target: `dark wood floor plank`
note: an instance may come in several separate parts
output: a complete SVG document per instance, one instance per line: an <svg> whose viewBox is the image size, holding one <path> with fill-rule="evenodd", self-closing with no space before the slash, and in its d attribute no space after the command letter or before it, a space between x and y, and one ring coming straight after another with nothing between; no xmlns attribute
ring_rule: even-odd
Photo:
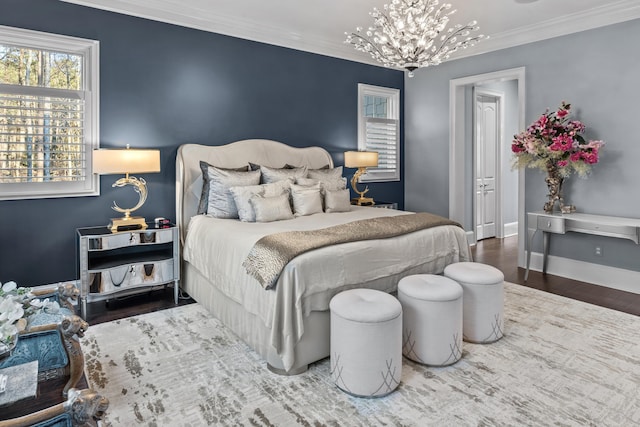
<svg viewBox="0 0 640 427"><path fill-rule="evenodd" d="M530 271L528 281L524 282L524 269L517 267L518 247L518 240L517 236L500 239L489 239L483 240L473 247L472 251L475 261L492 265L501 270L505 275L505 280L515 283L597 305L640 316L640 294L637 294L573 280L549 274L544 275L540 272Z"/></svg>

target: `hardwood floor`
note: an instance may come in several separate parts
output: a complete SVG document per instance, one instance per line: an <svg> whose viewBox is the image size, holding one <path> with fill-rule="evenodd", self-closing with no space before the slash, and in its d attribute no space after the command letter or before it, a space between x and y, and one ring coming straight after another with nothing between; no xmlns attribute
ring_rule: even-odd
<svg viewBox="0 0 640 427"><path fill-rule="evenodd" d="M501 239L487 239L479 242L472 250L475 261L495 266L503 272L507 281L542 290L589 303L640 316L640 295L576 281L552 275L544 275L535 271L530 272L528 280L524 283L524 270L517 267L517 236ZM166 288L132 296L110 300L108 304L104 301L89 304L88 322L93 325L135 315L174 307L172 288ZM5 419L36 411L62 401L61 390L67 378L39 383L39 399L27 400L7 408L2 408L0 419ZM178 305L191 304L193 300L187 297L182 297ZM87 387L86 381L82 379L79 388Z"/></svg>
<svg viewBox="0 0 640 427"><path fill-rule="evenodd" d="M507 281L542 290L574 299L628 313L640 316L640 294L636 294L573 280L548 274L544 276L541 272L530 271L527 282L524 282L524 269L517 267L518 236L501 239L487 239L479 242L472 250L474 261L480 262L495 266L503 272Z"/></svg>

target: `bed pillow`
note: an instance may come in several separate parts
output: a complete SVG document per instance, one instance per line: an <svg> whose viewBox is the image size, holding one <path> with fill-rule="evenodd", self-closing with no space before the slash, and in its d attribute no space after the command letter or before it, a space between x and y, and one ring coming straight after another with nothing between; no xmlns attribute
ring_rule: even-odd
<svg viewBox="0 0 640 427"><path fill-rule="evenodd" d="M319 168L315 169L308 169L309 171L314 170L320 170L329 169L331 165L327 164ZM295 166L293 166L287 163L288 164L285 164L284 168L290 168L288 169L295 168L297 167Z"/></svg>
<svg viewBox="0 0 640 427"><path fill-rule="evenodd" d="M311 186L319 183L320 185L321 191L323 194L327 191L341 190L346 188L346 178L340 177L341 178L325 179L303 178L296 178L296 185Z"/></svg>
<svg viewBox="0 0 640 427"><path fill-rule="evenodd" d="M321 191L320 190L320 184L318 183L311 186L306 186L291 184L291 197L293 202L294 212L295 216L304 216L323 212Z"/></svg>
<svg viewBox="0 0 640 427"><path fill-rule="evenodd" d="M350 197L350 191L347 189L344 189L331 191L333 190L326 191L324 196L325 212L329 213L340 212L347 212L351 210Z"/></svg>
<svg viewBox="0 0 640 427"><path fill-rule="evenodd" d="M250 201L251 198L257 195L265 197L272 197L284 194L289 194L290 186L293 180L285 180L274 183L258 185L231 187L230 190L233 196L238 212L239 219L244 222L255 222L256 218L255 211Z"/></svg>
<svg viewBox="0 0 640 427"><path fill-rule="evenodd" d="M197 214L206 214L207 212L208 201L210 186L208 171L208 167L213 166L204 161L200 161L200 169L202 170L202 174L194 182L189 188L195 196L199 197L199 204L197 210ZM249 171L248 165L243 167L235 168L217 168L219 169L233 171Z"/></svg>
<svg viewBox="0 0 640 427"><path fill-rule="evenodd" d="M288 194L283 194L279 196L268 197L257 195L251 198L250 201L255 212L256 222L269 222L294 218L290 206Z"/></svg>
<svg viewBox="0 0 640 427"><path fill-rule="evenodd" d="M271 183L283 180L292 179L294 180L298 178L306 177L307 173L307 168L303 167L290 169L279 168L272 168L264 166L260 166L260 170L262 174L262 183Z"/></svg>
<svg viewBox="0 0 640 427"><path fill-rule="evenodd" d="M218 218L238 218L238 213L236 205L230 190L231 187L237 186L258 185L260 180L260 171L246 171L246 172L226 170L214 167L209 165L206 169L209 182L209 193L206 214Z"/></svg>
<svg viewBox="0 0 640 427"><path fill-rule="evenodd" d="M255 163L249 162L249 170L259 170L261 166L261 165ZM288 165L290 164L286 164L281 168L274 168L277 169L292 169L296 168L296 166ZM328 166L329 165L325 166L328 167Z"/></svg>
<svg viewBox="0 0 640 427"><path fill-rule="evenodd" d="M342 165L334 168L320 169L312 169L308 170L307 176L308 178L324 180L342 179L343 169Z"/></svg>

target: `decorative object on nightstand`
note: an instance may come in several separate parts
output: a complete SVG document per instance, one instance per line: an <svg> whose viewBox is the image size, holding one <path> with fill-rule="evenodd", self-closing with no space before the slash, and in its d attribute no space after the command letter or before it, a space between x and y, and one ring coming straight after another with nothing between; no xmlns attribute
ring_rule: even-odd
<svg viewBox="0 0 640 427"><path fill-rule="evenodd" d="M160 172L160 151L153 149L130 149L128 144L126 149L101 149L93 151L93 172L100 174L125 174L125 177L117 180L111 187L123 187L131 184L139 195L139 202L133 208L120 208L114 200L112 209L118 212L124 213L124 217L118 218L112 218L108 227L114 232L120 230L143 229L147 227L146 220L142 217L133 217L130 213L142 207L148 194L145 180L128 175L132 173L147 173Z"/></svg>
<svg viewBox="0 0 640 427"><path fill-rule="evenodd" d="M562 190L563 180L575 172L580 176L585 177L593 164L597 163L599 152L604 144L601 140L591 140L587 142L581 134L585 129L585 125L578 120L569 120L571 104L562 102L558 110L551 112L547 111L524 131L514 137L512 144L512 151L514 155L514 166L520 168L538 168L547 174L545 181L549 189L548 200L544 206L544 212L552 213L557 202L562 213L574 213L576 208L572 205L564 205Z"/></svg>
<svg viewBox="0 0 640 427"><path fill-rule="evenodd" d="M178 227L173 224L162 223L158 217L158 223L145 223L145 229L115 232L106 227L89 227L77 229L77 237L79 264L81 312L83 318L87 319L87 303L140 292L151 287L174 283L174 301L178 304L180 269L180 256Z"/></svg>
<svg viewBox="0 0 640 427"><path fill-rule="evenodd" d="M348 151L344 153L344 166L348 168L356 168L358 169L354 174L351 180L351 185L355 193L359 194L360 197L352 199L352 204L361 205L373 205L374 202L373 198L365 197L364 196L369 190L367 185L363 191L358 190L357 185L360 178L366 171L366 168L378 166L378 153L373 151Z"/></svg>
<svg viewBox="0 0 640 427"><path fill-rule="evenodd" d="M398 209L398 203L394 202L381 201L377 201L372 207L396 210Z"/></svg>

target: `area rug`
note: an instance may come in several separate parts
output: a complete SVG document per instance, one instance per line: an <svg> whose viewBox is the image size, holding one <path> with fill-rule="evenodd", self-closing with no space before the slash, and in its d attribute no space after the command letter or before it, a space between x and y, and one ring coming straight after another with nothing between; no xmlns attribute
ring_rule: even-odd
<svg viewBox="0 0 640 427"><path fill-rule="evenodd" d="M286 377L270 373L259 356L197 303L97 325L90 327L82 343L85 350L87 376L91 387L111 400L106 422L114 426L498 426L640 426L640 317L630 315L512 284L506 284L505 311L505 336L498 342L486 345L463 343L463 358L453 366L439 368L426 367L404 360L400 388L386 397L374 399L355 398L342 392L331 383L328 359L312 364L307 372L298 376Z"/></svg>

